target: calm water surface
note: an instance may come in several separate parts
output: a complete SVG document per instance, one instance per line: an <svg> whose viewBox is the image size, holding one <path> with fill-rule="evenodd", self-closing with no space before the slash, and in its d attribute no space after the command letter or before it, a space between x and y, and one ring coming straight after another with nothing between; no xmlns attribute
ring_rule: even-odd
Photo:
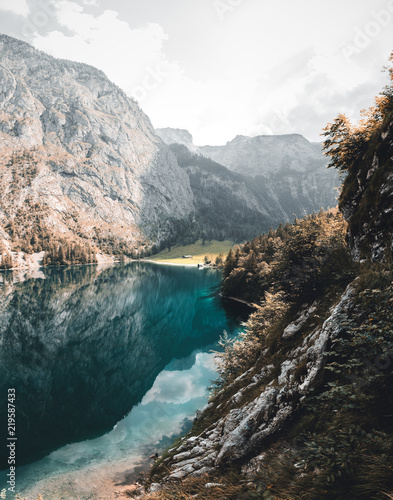
<svg viewBox="0 0 393 500"><path fill-rule="evenodd" d="M0 407L0 430L2 438L0 489L7 487L7 424L6 404L8 388L15 388L17 417L17 492L32 500L41 492L45 500L64 499L111 499L110 492L128 483L137 465L145 466L147 456L169 444L174 436L188 429L196 410L205 406L209 382L216 377L212 349L217 349L217 341L224 330L235 335L248 312L223 306L218 294L221 275L218 271L135 262L127 265L101 269L92 266L63 269L46 269L40 279L31 279L12 284L12 274L3 274L0 293L0 396L3 403ZM8 493L7 499L15 497Z"/></svg>

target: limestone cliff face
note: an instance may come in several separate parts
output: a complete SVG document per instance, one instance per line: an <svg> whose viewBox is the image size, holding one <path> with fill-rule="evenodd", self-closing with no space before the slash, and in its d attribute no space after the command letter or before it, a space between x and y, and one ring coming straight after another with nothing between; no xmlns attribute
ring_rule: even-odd
<svg viewBox="0 0 393 500"><path fill-rule="evenodd" d="M167 128L162 128L156 129L156 133L161 137L164 142L169 145L172 144L181 144L188 147L192 151L197 151L198 147L194 145L193 141L193 137L189 131L185 129L174 129L169 127Z"/></svg>
<svg viewBox="0 0 393 500"><path fill-rule="evenodd" d="M249 175L263 175L267 177L273 176L283 170L305 173L315 163L322 167L326 164L319 144L313 144L298 134L276 136L272 135L252 137L240 135L223 146L204 146L201 150L205 155L222 163L237 172Z"/></svg>
<svg viewBox="0 0 393 500"><path fill-rule="evenodd" d="M254 137L238 136L223 146L209 146L197 147L192 142L192 136L186 130L176 129L160 129L156 131L167 144L179 143L185 145L191 151L202 155L226 167L231 171L248 179L252 178L252 184L261 194L260 208L262 212L274 212L270 224L276 225L276 217L281 222L293 220L294 215L300 217L317 210L331 208L337 205L337 189L340 185L337 172L326 169L327 162L322 153L321 145L311 143L299 134L276 136L260 136Z"/></svg>
<svg viewBox="0 0 393 500"><path fill-rule="evenodd" d="M168 217L182 218L193 209L193 200L187 175L178 166L171 152L155 133L150 121L133 100L129 98L100 71L87 65L57 59L36 50L24 42L2 35L0 39L0 168L1 174L0 205L0 225L5 226L20 210L29 212L32 204L38 203L44 208L42 217L46 226L62 234L79 235L90 239L98 231L136 245L139 240L161 238Z"/></svg>
<svg viewBox="0 0 393 500"><path fill-rule="evenodd" d="M349 224L349 230L348 235L353 257L356 261L370 257L372 261L380 261L391 256L393 251L393 119L391 115L385 121L378 134L377 140L370 144L368 151L347 175L340 199L340 207Z"/></svg>

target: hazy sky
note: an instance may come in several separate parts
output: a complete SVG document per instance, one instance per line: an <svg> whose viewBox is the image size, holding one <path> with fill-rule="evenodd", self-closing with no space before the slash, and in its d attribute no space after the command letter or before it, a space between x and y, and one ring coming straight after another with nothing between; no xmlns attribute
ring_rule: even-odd
<svg viewBox="0 0 393 500"><path fill-rule="evenodd" d="M297 132L314 141L318 140L322 127L341 111L357 119L359 110L372 104L373 98L387 82L387 76L381 70L393 48L393 0L55 0L0 0L0 31L32 43L36 47L55 56L88 63L104 70L108 77L136 99L156 127L187 128L194 136L195 144L222 144L238 135L279 134Z"/></svg>

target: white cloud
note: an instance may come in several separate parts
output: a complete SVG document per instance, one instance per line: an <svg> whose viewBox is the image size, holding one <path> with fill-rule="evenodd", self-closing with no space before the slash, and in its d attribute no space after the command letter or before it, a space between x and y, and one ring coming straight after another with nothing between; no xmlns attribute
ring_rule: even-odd
<svg viewBox="0 0 393 500"><path fill-rule="evenodd" d="M209 353L197 353L195 363L189 370L162 371L158 376L152 388L147 392L142 401L142 406L153 402L157 402L177 404L185 404L193 399L203 397L206 392L206 388L208 381L214 375L216 367L214 361L214 355Z"/></svg>
<svg viewBox="0 0 393 500"><path fill-rule="evenodd" d="M366 30L373 10L385 5L381 1L371 5L369 0L359 0L364 9L356 9L337 0L326 3L304 0L287 4L284 11L277 3L249 0L222 21L206 25L202 36L197 22L190 24L182 17L174 19L169 37L160 24L152 23L132 29L126 20L127 8L120 13L108 9L95 16L86 12L82 4L96 4L96 0L71 1L61 0L55 4L57 22L65 29L34 36L32 42L38 48L56 56L87 63L102 69L110 79L138 100L156 127L170 126L189 129L197 144L222 144L239 134L250 135L299 132L316 141L330 111L329 119L340 111L352 114L355 106L366 107L369 103L362 92L366 87L376 94L382 85L380 69L389 54L386 48L391 26L381 27L379 35L371 39L366 47L348 59L344 50L359 30ZM201 20L206 14L202 1L190 15L198 14ZM168 45L170 41L172 57L168 57ZM301 107L306 111L302 118Z"/></svg>
<svg viewBox="0 0 393 500"><path fill-rule="evenodd" d="M171 65L166 59L162 52L162 44L167 37L160 25L152 23L138 29L131 29L128 23L120 19L117 12L109 10L103 11L98 17L85 13L83 7L75 2L69 1L61 1L56 4L56 15L58 23L72 32L73 36L68 36L60 31L53 31L45 35L36 34L32 41L36 47L59 57L87 63L97 67L105 72L109 78L131 95L134 88L143 87L146 80L148 88L154 85L162 72L166 73L171 70Z"/></svg>
<svg viewBox="0 0 393 500"><path fill-rule="evenodd" d="M8 12L25 17L29 14L30 10L26 0L0 0L0 11L4 11Z"/></svg>

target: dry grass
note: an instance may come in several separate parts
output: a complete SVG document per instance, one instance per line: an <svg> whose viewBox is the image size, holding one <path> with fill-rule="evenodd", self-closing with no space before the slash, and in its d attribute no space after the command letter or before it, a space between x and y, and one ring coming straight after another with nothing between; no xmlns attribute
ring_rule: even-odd
<svg viewBox="0 0 393 500"><path fill-rule="evenodd" d="M233 473L220 477L220 480L216 480L207 475L191 478L181 481L170 483L163 490L156 492L147 494L142 497L145 500L177 500L200 499L228 499L253 498L249 496L249 489L244 483L240 482L238 474Z"/></svg>
<svg viewBox="0 0 393 500"><path fill-rule="evenodd" d="M228 240L220 242L216 241L205 242L204 246L201 239L195 243L190 245L174 247L169 252L167 249L149 258L149 260L160 262L176 264L193 265L204 262L204 257L206 256L213 262L221 252L225 258L229 250L233 245L233 242ZM184 255L192 255L192 258L188 259L181 258Z"/></svg>

